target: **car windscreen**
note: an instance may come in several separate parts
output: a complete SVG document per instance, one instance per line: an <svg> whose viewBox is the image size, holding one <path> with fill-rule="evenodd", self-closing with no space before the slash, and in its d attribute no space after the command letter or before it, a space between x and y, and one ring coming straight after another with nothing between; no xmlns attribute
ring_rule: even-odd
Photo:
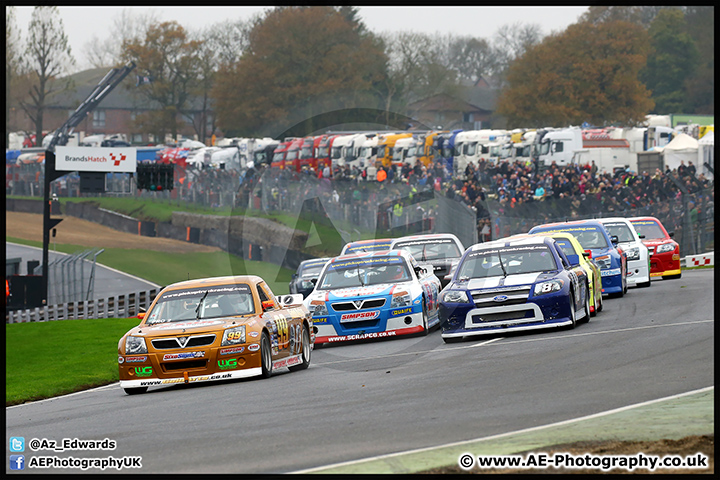
<svg viewBox="0 0 720 480"><path fill-rule="evenodd" d="M584 226L548 227L546 228L532 229L530 233L546 233L567 232L573 234L584 249L604 248L608 248L609 244L603 231L602 233L601 227L590 225Z"/></svg>
<svg viewBox="0 0 720 480"><path fill-rule="evenodd" d="M578 255L573 246L571 242L567 239L555 238L556 244L559 245L561 249L566 256L573 255Z"/></svg>
<svg viewBox="0 0 720 480"><path fill-rule="evenodd" d="M302 267L300 273L300 277L317 277L326 263L326 260L321 262L309 263L303 266Z"/></svg>
<svg viewBox="0 0 720 480"><path fill-rule="evenodd" d="M621 222L616 222L614 223L604 223L605 228L606 228L611 236L613 235L617 236L619 242L634 242L635 240L630 226L625 223Z"/></svg>
<svg viewBox="0 0 720 480"><path fill-rule="evenodd" d="M342 252L343 255L361 252L372 252L377 251L388 250L391 244L391 240L379 240L377 241L361 242L351 243L347 244L344 248Z"/></svg>
<svg viewBox="0 0 720 480"><path fill-rule="evenodd" d="M468 253L458 267L458 280L462 281L474 278L482 278L558 270L559 268L553 255L547 245L532 245L526 246L495 248L485 249Z"/></svg>
<svg viewBox="0 0 720 480"><path fill-rule="evenodd" d="M256 313L251 290L248 284L232 284L230 285L212 286L182 290L174 290L162 293L153 307L147 314L145 323L149 325L172 322L180 322L189 320L214 318L238 315L244 315Z"/></svg>
<svg viewBox="0 0 720 480"><path fill-rule="evenodd" d="M389 283L398 283L408 281L412 279L407 263L403 257L373 257L367 258L349 259L331 263L317 283L319 289L324 290L359 287Z"/></svg>
<svg viewBox="0 0 720 480"><path fill-rule="evenodd" d="M652 239L663 239L667 238L661 227L658 224L658 223L652 220L642 220L640 221L631 221L636 231L639 235L644 235L645 240Z"/></svg>
<svg viewBox="0 0 720 480"><path fill-rule="evenodd" d="M458 258L463 254L452 239L434 239L432 240L420 240L399 242L394 245L392 249L402 249L407 250L418 262L451 258Z"/></svg>

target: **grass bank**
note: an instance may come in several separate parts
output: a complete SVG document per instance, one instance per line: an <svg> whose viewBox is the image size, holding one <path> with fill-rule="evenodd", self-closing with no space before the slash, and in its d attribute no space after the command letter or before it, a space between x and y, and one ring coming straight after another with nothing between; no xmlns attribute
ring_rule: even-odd
<svg viewBox="0 0 720 480"><path fill-rule="evenodd" d="M218 276L251 274L260 276L265 280L276 295L288 293L288 285L294 271L268 262L251 261L225 252L197 253L172 253L134 249L106 248L97 258L98 263L163 286L183 280ZM89 249L81 246L66 244L50 245L54 251L71 254ZM42 243L7 236L5 241L42 248Z"/></svg>
<svg viewBox="0 0 720 480"><path fill-rule="evenodd" d="M138 318L120 319L88 319L12 324L6 324L6 406L53 397L104 385L118 381L117 346L119 339L131 328L139 323Z"/></svg>

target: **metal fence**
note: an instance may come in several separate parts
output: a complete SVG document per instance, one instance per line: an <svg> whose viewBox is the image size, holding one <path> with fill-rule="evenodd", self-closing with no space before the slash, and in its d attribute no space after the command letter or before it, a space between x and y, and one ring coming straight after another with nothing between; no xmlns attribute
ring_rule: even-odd
<svg viewBox="0 0 720 480"><path fill-rule="evenodd" d="M48 304L60 304L70 302L86 301L92 299L94 292L94 284L97 256L102 253L105 249L93 248L56 259L48 263ZM36 275L42 275L42 265L35 267L32 273Z"/></svg>
<svg viewBox="0 0 720 480"><path fill-rule="evenodd" d="M147 309L160 291L156 289L149 290L85 301L66 302L58 304L51 304L41 307L30 309L10 311L6 313L6 323L15 323L51 321L70 319L124 318L132 317Z"/></svg>
<svg viewBox="0 0 720 480"><path fill-rule="evenodd" d="M655 202L640 206L614 202L605 202L591 197L579 198L550 199L512 206L494 199L486 202L492 228L492 238L500 238L520 233L525 233L538 224L607 217L623 217L652 216L660 220L668 232L673 232L673 238L680 244L680 256L693 255L714 250L714 190L707 189L693 193L681 194L669 200Z"/></svg>

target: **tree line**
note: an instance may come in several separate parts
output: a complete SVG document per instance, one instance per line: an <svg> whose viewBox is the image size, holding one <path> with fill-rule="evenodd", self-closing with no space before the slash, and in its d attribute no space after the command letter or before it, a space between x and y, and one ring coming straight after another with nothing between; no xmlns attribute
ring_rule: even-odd
<svg viewBox="0 0 720 480"><path fill-rule="evenodd" d="M163 138L165 133L176 134L181 124L191 120L201 141L219 130L227 136L263 136L270 132L302 137L332 125L367 124L399 125L410 103L443 93L454 97L462 86L483 80L500 93L494 116L508 128L558 126L588 122L599 126L615 124L628 125L640 123L648 113L714 113L714 7L639 7L593 6L566 30L543 36L540 25L507 24L489 38L417 32L370 32L359 18L356 6L272 7L248 20L223 20L202 30L190 30L175 22L160 21L153 12L134 16L126 10L105 39L93 39L85 54L96 67L120 66L132 60L148 83L125 82L141 106L152 106L134 117L135 128ZM13 130L8 109L12 106L26 112L41 139L44 112L55 94L73 88L68 75L75 61L56 7L42 6L34 9L25 41L21 41L11 6L6 9L6 134Z"/></svg>

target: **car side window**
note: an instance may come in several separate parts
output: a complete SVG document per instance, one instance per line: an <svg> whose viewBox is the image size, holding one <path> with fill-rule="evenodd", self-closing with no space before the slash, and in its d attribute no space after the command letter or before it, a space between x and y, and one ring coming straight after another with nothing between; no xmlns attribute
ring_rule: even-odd
<svg viewBox="0 0 720 480"><path fill-rule="evenodd" d="M565 269L571 268L570 267L570 263L562 249L557 243L553 243L554 247L560 258Z"/></svg>
<svg viewBox="0 0 720 480"><path fill-rule="evenodd" d="M256 287L258 295L259 298L261 303L269 300L268 296L261 284L257 284Z"/></svg>

